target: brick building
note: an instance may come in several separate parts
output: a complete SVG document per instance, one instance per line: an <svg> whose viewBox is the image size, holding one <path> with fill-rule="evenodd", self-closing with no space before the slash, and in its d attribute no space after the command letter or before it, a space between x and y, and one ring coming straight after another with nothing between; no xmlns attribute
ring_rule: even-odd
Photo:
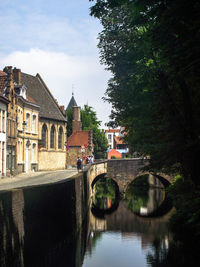
<svg viewBox="0 0 200 267"><path fill-rule="evenodd" d="M11 66L6 66L3 71L6 75L6 79L4 76L4 89L1 85L2 94L7 97L9 101L8 108L7 113L8 111L7 120L7 147L6 166L7 169L6 174L7 176L14 175L18 174L17 173L16 155L17 139L17 98L15 93L14 84L14 75L13 70Z"/></svg>
<svg viewBox="0 0 200 267"><path fill-rule="evenodd" d="M92 131L90 130L82 130L82 126L80 114L80 107L76 106L69 107L73 109L73 110L72 133L67 140L68 152L68 165L71 166L76 166L77 157L81 158L84 163L85 161L85 156L89 156L92 155L94 149ZM72 104L73 106L74 102L76 105L75 99Z"/></svg>

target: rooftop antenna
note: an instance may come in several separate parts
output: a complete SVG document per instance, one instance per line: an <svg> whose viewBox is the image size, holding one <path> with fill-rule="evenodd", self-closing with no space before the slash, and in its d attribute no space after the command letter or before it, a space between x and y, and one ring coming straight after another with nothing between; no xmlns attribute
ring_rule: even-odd
<svg viewBox="0 0 200 267"><path fill-rule="evenodd" d="M74 85L72 83L72 96L74 96Z"/></svg>

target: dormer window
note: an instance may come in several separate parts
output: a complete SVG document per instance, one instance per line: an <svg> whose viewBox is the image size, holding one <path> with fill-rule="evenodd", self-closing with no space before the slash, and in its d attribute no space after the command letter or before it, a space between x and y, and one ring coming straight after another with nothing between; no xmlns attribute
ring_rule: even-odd
<svg viewBox="0 0 200 267"><path fill-rule="evenodd" d="M25 99L26 99L26 95L27 89L25 85L21 85L23 86L20 88L20 96L21 96Z"/></svg>

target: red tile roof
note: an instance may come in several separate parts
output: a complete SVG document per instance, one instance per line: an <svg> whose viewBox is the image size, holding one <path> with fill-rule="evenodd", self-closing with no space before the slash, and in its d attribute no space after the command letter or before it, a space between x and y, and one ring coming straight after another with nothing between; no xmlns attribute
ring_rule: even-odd
<svg viewBox="0 0 200 267"><path fill-rule="evenodd" d="M109 151L108 154L108 159L111 159L112 155L113 156L116 158L122 158L122 157L121 153L117 151L114 149L113 149Z"/></svg>
<svg viewBox="0 0 200 267"><path fill-rule="evenodd" d="M88 145L89 143L89 131L83 130L85 131L79 131L72 133L69 137L67 141L67 145L70 146L84 146L85 144Z"/></svg>
<svg viewBox="0 0 200 267"><path fill-rule="evenodd" d="M107 133L119 133L120 131L120 129L109 129L104 131Z"/></svg>

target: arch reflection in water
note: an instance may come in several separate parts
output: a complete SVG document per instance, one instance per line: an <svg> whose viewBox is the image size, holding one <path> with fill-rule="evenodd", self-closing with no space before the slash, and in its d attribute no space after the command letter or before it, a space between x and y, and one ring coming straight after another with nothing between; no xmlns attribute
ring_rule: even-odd
<svg viewBox="0 0 200 267"><path fill-rule="evenodd" d="M171 205L170 201L166 196L165 191L162 184L160 183L156 177L152 177L152 175L143 175L138 177L128 186L128 187L125 194L125 201L129 209L136 214L142 216L147 217L152 217L159 216L163 214L164 214L171 209Z"/></svg>
<svg viewBox="0 0 200 267"><path fill-rule="evenodd" d="M103 218L105 214L109 214L116 210L118 206L119 202L119 190L117 184L112 179L108 178L103 175L101 175L96 181L93 186L92 205L91 210L92 212L96 217Z"/></svg>

